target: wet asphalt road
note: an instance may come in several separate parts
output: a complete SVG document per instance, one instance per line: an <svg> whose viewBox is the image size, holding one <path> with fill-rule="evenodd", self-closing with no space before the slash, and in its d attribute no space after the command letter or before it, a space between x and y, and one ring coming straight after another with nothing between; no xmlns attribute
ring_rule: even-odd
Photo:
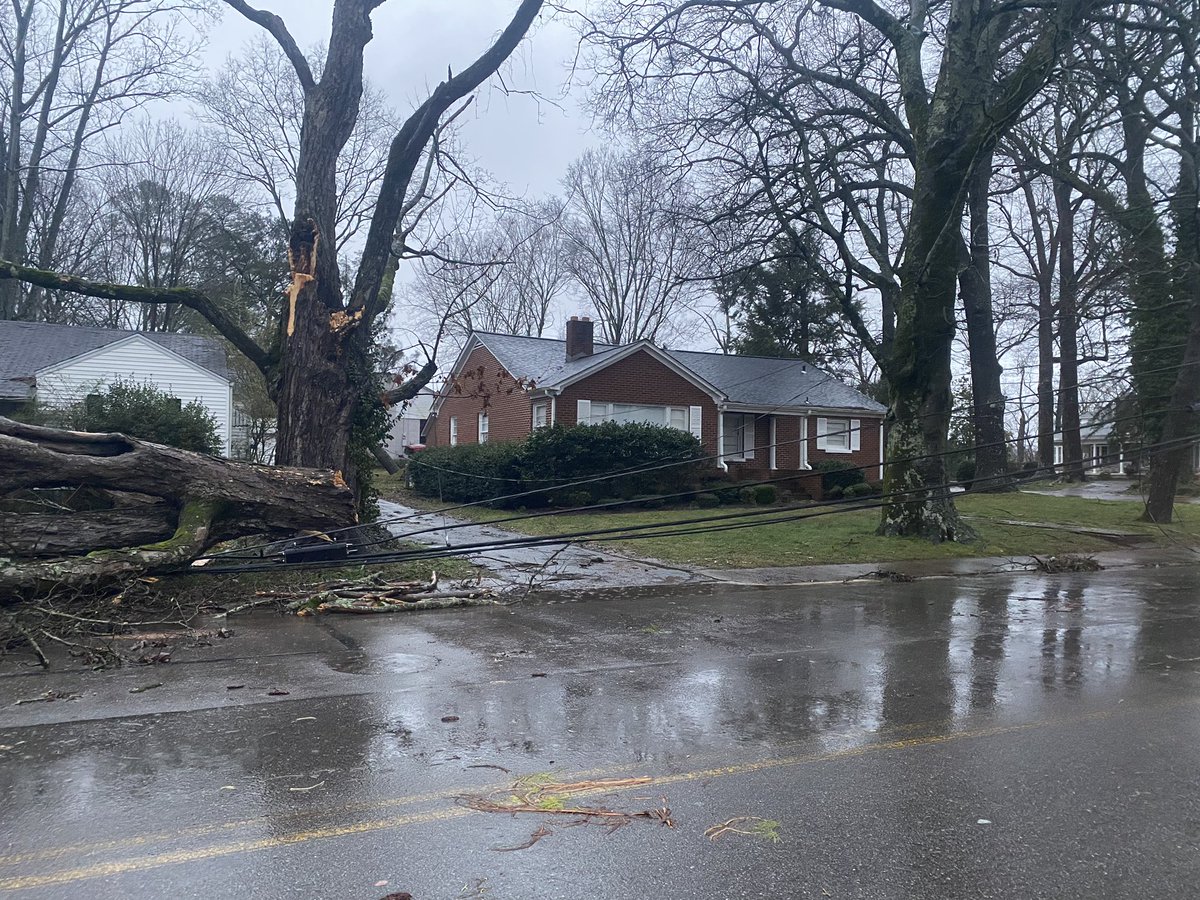
<svg viewBox="0 0 1200 900"><path fill-rule="evenodd" d="M1011 575L911 583L760 589L682 587L621 597L373 618L282 619L266 615L235 621L236 636L157 668L88 675L13 675L0 680L0 897L378 898L401 889L418 898L951 898L1195 897L1200 879L1200 567L1050 577ZM562 780L646 777L652 781L619 791L567 798L567 802L634 811L669 805L675 828L639 819L615 831L548 813L513 815L471 811L454 798L496 791L506 800L513 777L545 771ZM737 833L707 840L705 828L743 814L779 821L779 843ZM12 705L48 690L78 691L79 700ZM526 850L501 851L526 843L540 826L550 832Z"/></svg>

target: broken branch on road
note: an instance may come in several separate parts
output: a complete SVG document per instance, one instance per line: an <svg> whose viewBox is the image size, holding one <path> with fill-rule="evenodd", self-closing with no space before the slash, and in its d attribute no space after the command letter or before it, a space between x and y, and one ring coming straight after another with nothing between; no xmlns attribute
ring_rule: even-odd
<svg viewBox="0 0 1200 900"><path fill-rule="evenodd" d="M651 779L647 777L569 782L555 782L543 776L534 776L516 781L509 790L504 790L481 796L465 796L457 798L460 804L476 811L514 814L525 813L575 816L579 820L573 824L605 824L614 830L636 820L654 821L672 829L675 824L664 797L661 807L637 811L616 810L603 806L585 806L568 804L567 800L578 796L607 793L649 783Z"/></svg>

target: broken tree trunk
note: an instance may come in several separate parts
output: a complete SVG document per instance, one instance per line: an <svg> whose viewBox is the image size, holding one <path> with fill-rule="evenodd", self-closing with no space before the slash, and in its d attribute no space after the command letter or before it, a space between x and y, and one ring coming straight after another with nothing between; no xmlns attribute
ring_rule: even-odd
<svg viewBox="0 0 1200 900"><path fill-rule="evenodd" d="M110 510L61 511L60 522L50 523L51 511L4 513L0 522L0 598L6 599L68 585L79 587L117 581L186 564L220 541L246 535L284 536L305 530L327 530L357 523L353 495L338 472L263 466L212 457L115 434L80 433L23 424L0 417L0 498L30 490L80 487L151 497L151 501ZM48 547L63 555L44 560ZM159 539L145 544L143 535Z"/></svg>

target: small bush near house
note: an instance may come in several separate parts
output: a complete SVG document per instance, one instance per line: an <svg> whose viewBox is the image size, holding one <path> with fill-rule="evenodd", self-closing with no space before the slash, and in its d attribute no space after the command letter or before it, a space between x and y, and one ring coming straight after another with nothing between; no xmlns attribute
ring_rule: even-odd
<svg viewBox="0 0 1200 900"><path fill-rule="evenodd" d="M865 474L862 469L854 467L847 463L836 461L823 461L816 464L813 468L814 472L820 473L822 490L825 497L832 497L831 490L837 487L843 490L852 485L865 482Z"/></svg>
<svg viewBox="0 0 1200 900"><path fill-rule="evenodd" d="M846 487L842 492L842 496L847 499L851 499L875 495L880 493L879 486L863 482Z"/></svg>
<svg viewBox="0 0 1200 900"><path fill-rule="evenodd" d="M221 448L215 420L204 405L195 400L186 404L151 385L117 381L102 392L89 395L86 400L60 412L60 423L53 422L54 415L48 415L49 424L64 424L76 430L95 432L119 432L141 439L201 453L216 454Z"/></svg>
<svg viewBox="0 0 1200 900"><path fill-rule="evenodd" d="M845 488L839 485L835 485L827 490L823 489L824 499L831 500L841 499L844 494Z"/></svg>
<svg viewBox="0 0 1200 900"><path fill-rule="evenodd" d="M974 459L967 458L961 461L958 465L955 471L955 480L967 489L971 488L976 475L976 463Z"/></svg>
<svg viewBox="0 0 1200 900"><path fill-rule="evenodd" d="M778 492L775 486L771 485L760 485L753 488L753 502L757 505L770 505L776 503L778 496Z"/></svg>
<svg viewBox="0 0 1200 900"><path fill-rule="evenodd" d="M695 501L696 506L702 509L707 509L719 507L722 502L720 497L714 493L701 493L695 496Z"/></svg>
<svg viewBox="0 0 1200 900"><path fill-rule="evenodd" d="M427 448L414 454L411 458L408 467L411 484L418 494L444 501L469 503L492 501L499 497L521 492L523 488L519 472L519 461L522 445L517 442L490 442L482 444L467 444L450 447Z"/></svg>

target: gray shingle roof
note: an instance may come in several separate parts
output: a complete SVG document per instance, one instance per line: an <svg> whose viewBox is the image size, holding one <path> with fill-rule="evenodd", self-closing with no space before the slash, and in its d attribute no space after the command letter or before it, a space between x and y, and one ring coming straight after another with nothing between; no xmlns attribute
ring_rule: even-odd
<svg viewBox="0 0 1200 900"><path fill-rule="evenodd" d="M42 369L140 333L152 341L225 379L230 380L224 346L219 340L197 335L139 332L91 327L8 321L0 321L0 399L25 399L29 397L35 374Z"/></svg>
<svg viewBox="0 0 1200 900"><path fill-rule="evenodd" d="M702 378L724 391L732 403L769 408L792 406L863 410L879 413L886 412L882 405L841 382L835 377L800 360L684 351L669 351L670 355Z"/></svg>
<svg viewBox="0 0 1200 900"><path fill-rule="evenodd" d="M732 404L764 408L807 407L860 410L881 414L886 410L883 406L839 381L835 377L798 360L673 350L666 352L680 364L727 395ZM605 365L617 347L597 343L593 356L569 362L565 360L565 341L486 333L476 333L477 337L512 375L533 380L538 387L547 388Z"/></svg>

